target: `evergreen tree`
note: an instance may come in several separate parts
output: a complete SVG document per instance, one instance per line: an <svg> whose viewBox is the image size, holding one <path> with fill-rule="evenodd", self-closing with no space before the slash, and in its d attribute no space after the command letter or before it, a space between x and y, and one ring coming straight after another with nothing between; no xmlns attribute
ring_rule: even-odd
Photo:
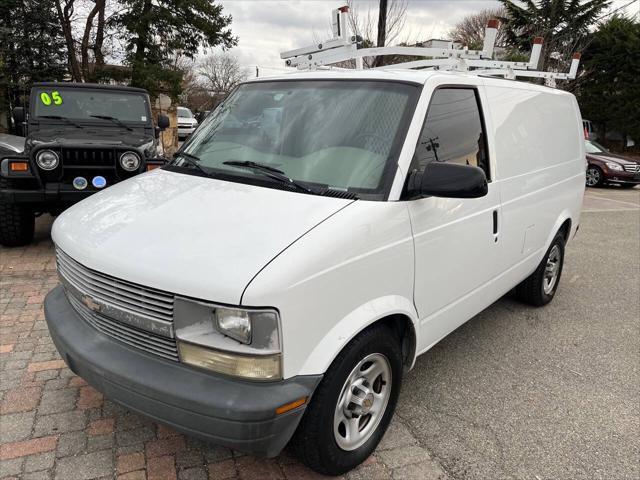
<svg viewBox="0 0 640 480"><path fill-rule="evenodd" d="M1 0L0 8L0 112L7 117L7 122L10 126L10 109L16 106L23 105L33 82L61 80L66 72L66 60L64 42L56 19L54 0Z"/></svg>
<svg viewBox="0 0 640 480"><path fill-rule="evenodd" d="M616 131L621 133L625 139L629 136L635 139L636 144L640 143L640 22L637 17L633 19L615 15L601 25L593 37L582 58L583 72L579 79L576 92L584 118L588 118L599 125L602 137L606 131ZM623 147L627 145L625 140Z"/></svg>
<svg viewBox="0 0 640 480"><path fill-rule="evenodd" d="M543 37L544 41L539 66L540 70L549 70L551 66L561 69L565 69L572 53L581 50L584 46L591 27L609 4L611 0L523 0L524 5L520 6L511 0L499 0L503 5L506 14L503 20L507 45L513 46L522 52L530 51L534 37Z"/></svg>
<svg viewBox="0 0 640 480"><path fill-rule="evenodd" d="M127 63L131 66L132 78L131 85L148 89L153 95L160 90L168 91L175 97L180 93L182 72L172 67L171 60L177 52L192 59L200 47L212 47L220 45L227 48L237 43L230 30L231 16L223 15L222 6L209 0L120 0L119 4L125 9L114 17L114 22L126 30Z"/></svg>

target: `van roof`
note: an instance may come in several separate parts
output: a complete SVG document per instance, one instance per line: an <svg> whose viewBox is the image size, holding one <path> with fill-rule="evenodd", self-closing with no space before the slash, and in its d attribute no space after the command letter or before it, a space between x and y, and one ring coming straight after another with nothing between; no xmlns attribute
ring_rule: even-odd
<svg viewBox="0 0 640 480"><path fill-rule="evenodd" d="M356 80L382 80L425 84L429 78L441 77L455 83L455 78L472 78L478 80L478 84L491 85L528 90L534 90L558 93L568 93L560 90L528 82L478 75L477 71L464 72L405 69L401 68L396 69L390 68L383 69L333 69L311 70L296 70L278 75L260 77L247 80L247 83L265 81L308 80L326 80L333 79Z"/></svg>

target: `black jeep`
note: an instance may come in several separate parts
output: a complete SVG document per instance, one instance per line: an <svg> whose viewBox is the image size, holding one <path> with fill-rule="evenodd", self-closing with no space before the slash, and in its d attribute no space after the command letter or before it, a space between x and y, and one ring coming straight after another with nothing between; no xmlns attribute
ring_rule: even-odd
<svg viewBox="0 0 640 480"><path fill-rule="evenodd" d="M55 215L74 203L110 185L161 165L163 161L158 153L159 133L169 126L169 118L160 114L155 128L152 122L152 115L148 93L143 89L106 85L67 83L36 83L31 90L28 116L22 107L14 108L13 118L26 137L24 151L19 154L4 155L0 162L0 244L7 246L26 245L33 239L35 216L46 211Z"/></svg>

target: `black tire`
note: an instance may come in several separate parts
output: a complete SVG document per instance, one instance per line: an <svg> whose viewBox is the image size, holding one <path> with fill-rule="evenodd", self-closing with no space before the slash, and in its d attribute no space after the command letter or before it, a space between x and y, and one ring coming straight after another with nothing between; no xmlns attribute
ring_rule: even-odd
<svg viewBox="0 0 640 480"><path fill-rule="evenodd" d="M35 226L35 214L29 209L17 204L0 201L0 244L7 247L14 247L27 245L32 242L34 236ZM7 179L2 178L0 181L0 190L8 189L12 187L12 183Z"/></svg>
<svg viewBox="0 0 640 480"><path fill-rule="evenodd" d="M586 175L586 187L601 187L604 182L604 174L601 168L595 165L589 164L587 168Z"/></svg>
<svg viewBox="0 0 640 480"><path fill-rule="evenodd" d="M516 287L516 295L519 300L534 306L542 306L548 304L553 298L557 290L561 277L563 266L565 246L566 240L562 234L558 233L555 237L536 270L526 279ZM549 291L545 291L545 284L547 265L550 255L556 248L559 256L556 279L552 287Z"/></svg>
<svg viewBox="0 0 640 480"><path fill-rule="evenodd" d="M292 448L307 466L319 473L327 475L340 475L354 468L368 458L374 450L385 433L394 412L401 387L403 366L400 340L395 332L385 325L378 324L362 332L346 346L332 363L317 389L291 442ZM364 444L352 450L344 450L338 445L334 433L334 419L337 403L347 379L361 361L371 354L381 354L388 360L391 373L391 386L387 403L379 422Z"/></svg>

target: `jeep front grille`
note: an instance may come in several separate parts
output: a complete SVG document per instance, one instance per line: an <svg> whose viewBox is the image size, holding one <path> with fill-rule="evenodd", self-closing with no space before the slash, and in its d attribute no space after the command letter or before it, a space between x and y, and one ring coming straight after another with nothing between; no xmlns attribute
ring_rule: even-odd
<svg viewBox="0 0 640 480"><path fill-rule="evenodd" d="M116 151L112 149L80 148L63 148L61 151L61 159L62 163L65 167L74 166L91 166L116 167Z"/></svg>

